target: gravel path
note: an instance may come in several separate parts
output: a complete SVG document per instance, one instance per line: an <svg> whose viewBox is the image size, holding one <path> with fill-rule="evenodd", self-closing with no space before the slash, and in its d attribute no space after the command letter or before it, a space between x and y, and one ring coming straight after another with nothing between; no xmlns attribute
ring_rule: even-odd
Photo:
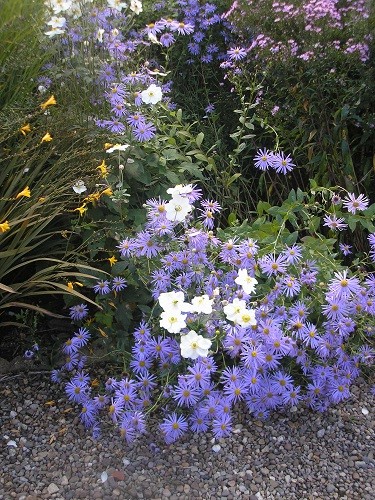
<svg viewBox="0 0 375 500"><path fill-rule="evenodd" d="M373 500L375 496L375 438L374 397L370 393L370 386L361 378L354 389L351 400L332 408L324 415L301 409L293 413L276 413L266 422L242 419L229 439L214 441L210 435L190 435L183 440L168 446L160 441L157 431L149 434L130 447L107 431L99 442L94 442L78 422L75 411L69 407L61 390L50 384L48 375L28 373L13 377L0 377L0 499L36 500L45 499L129 499L136 498L167 499L281 499L350 499ZM108 478L104 483L101 478L103 472L107 472ZM219 451L213 451L213 445L219 445ZM54 401L52 406L45 405L50 401ZM13 441L18 447L8 445Z"/></svg>

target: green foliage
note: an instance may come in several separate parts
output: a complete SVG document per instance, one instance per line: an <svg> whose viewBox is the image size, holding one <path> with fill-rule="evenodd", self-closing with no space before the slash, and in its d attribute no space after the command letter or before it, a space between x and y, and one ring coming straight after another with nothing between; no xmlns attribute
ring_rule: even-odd
<svg viewBox="0 0 375 500"><path fill-rule="evenodd" d="M47 47L42 47L39 40L39 35L43 17L43 2L27 0L0 0L0 44L1 48L0 55L0 110L6 108L8 112L19 110L30 102L30 97L37 86L36 81L43 65L49 59L49 52Z"/></svg>

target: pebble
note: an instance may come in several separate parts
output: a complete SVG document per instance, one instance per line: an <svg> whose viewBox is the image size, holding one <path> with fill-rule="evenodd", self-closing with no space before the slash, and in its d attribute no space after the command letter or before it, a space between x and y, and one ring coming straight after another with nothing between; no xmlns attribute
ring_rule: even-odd
<svg viewBox="0 0 375 500"><path fill-rule="evenodd" d="M50 483L47 489L48 493L51 494L57 493L59 491L59 487L54 483Z"/></svg>

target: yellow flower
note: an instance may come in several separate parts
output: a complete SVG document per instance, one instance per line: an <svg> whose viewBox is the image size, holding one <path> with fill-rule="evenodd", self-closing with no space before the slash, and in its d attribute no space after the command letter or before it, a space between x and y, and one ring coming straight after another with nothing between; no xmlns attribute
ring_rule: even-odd
<svg viewBox="0 0 375 500"><path fill-rule="evenodd" d="M41 109L44 110L48 107L52 105L55 105L56 103L55 97L52 95L49 99L40 105Z"/></svg>
<svg viewBox="0 0 375 500"><path fill-rule="evenodd" d="M114 145L110 143L105 143L104 145L104 149L106 150L112 147Z"/></svg>
<svg viewBox="0 0 375 500"><path fill-rule="evenodd" d="M84 216L83 215L87 210L86 204L84 204L74 210L79 212L80 216Z"/></svg>
<svg viewBox="0 0 375 500"><path fill-rule="evenodd" d="M101 195L104 195L111 196L113 193L112 189L110 187L106 188L106 189L102 191Z"/></svg>
<svg viewBox="0 0 375 500"><path fill-rule="evenodd" d="M103 178L106 178L108 174L108 170L104 159L101 164L95 169L99 169Z"/></svg>
<svg viewBox="0 0 375 500"><path fill-rule="evenodd" d="M20 128L19 130L25 137L26 135L26 133L31 131L31 129L30 124L26 124Z"/></svg>
<svg viewBox="0 0 375 500"><path fill-rule="evenodd" d="M38 202L42 203L47 199L44 197L40 197L38 200Z"/></svg>
<svg viewBox="0 0 375 500"><path fill-rule="evenodd" d="M108 259L109 262L112 267L117 261L118 261L114 255L109 258Z"/></svg>
<svg viewBox="0 0 375 500"><path fill-rule="evenodd" d="M83 284L79 282L68 282L67 285L68 288L72 290L74 289L74 285L79 285L77 286L83 287Z"/></svg>
<svg viewBox="0 0 375 500"><path fill-rule="evenodd" d="M99 192L95 192L95 193L90 194L82 201L89 203L89 202L93 202L98 201L100 197L100 193Z"/></svg>
<svg viewBox="0 0 375 500"><path fill-rule="evenodd" d="M48 131L43 137L41 140L41 143L45 142L49 142L53 140L52 136L51 136Z"/></svg>
<svg viewBox="0 0 375 500"><path fill-rule="evenodd" d="M6 222L0 223L0 231L1 233L5 233L6 231L10 230L10 226L8 222L9 221L4 221Z"/></svg>
<svg viewBox="0 0 375 500"><path fill-rule="evenodd" d="M26 197L30 198L31 194L31 192L28 186L27 186L20 192L16 195L16 199L18 199L22 197Z"/></svg>

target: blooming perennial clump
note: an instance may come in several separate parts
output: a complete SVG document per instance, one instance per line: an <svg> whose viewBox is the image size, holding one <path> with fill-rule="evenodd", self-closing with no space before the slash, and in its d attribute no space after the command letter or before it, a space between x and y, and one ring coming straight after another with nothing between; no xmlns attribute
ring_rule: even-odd
<svg viewBox="0 0 375 500"><path fill-rule="evenodd" d="M322 258L315 260L311 249L297 243L289 245L278 242L270 246L254 239L248 234L214 230L215 217L221 210L214 200L203 199L202 191L193 185L181 185L168 189L170 200L154 199L146 201L147 222L135 236L119 241L119 260L146 275L154 301L152 312L134 329L125 375L111 377L94 385L86 367L85 351L92 335L86 327L81 327L63 346L65 364L52 375L53 380L60 381L69 376L65 386L67 397L80 407L80 421L98 437L102 418L112 422L124 440L129 443L145 431L148 413L160 405L166 411L159 429L169 444L189 431L200 432L211 431L215 437L224 437L232 433L234 409L240 401L255 418L266 418L272 411L304 404L317 411L324 411L330 405L350 397L350 386L359 374L361 365L373 365L375 354L370 342L375 330L375 279L373 275L352 274L349 269ZM103 280L93 286L102 301L112 291L127 294L126 281L117 276L113 281ZM86 320L88 311L84 304L70 308L72 320ZM206 226L199 216L210 205L214 225ZM375 232L368 237L373 258L375 253ZM359 347L358 336L364 341Z"/></svg>

